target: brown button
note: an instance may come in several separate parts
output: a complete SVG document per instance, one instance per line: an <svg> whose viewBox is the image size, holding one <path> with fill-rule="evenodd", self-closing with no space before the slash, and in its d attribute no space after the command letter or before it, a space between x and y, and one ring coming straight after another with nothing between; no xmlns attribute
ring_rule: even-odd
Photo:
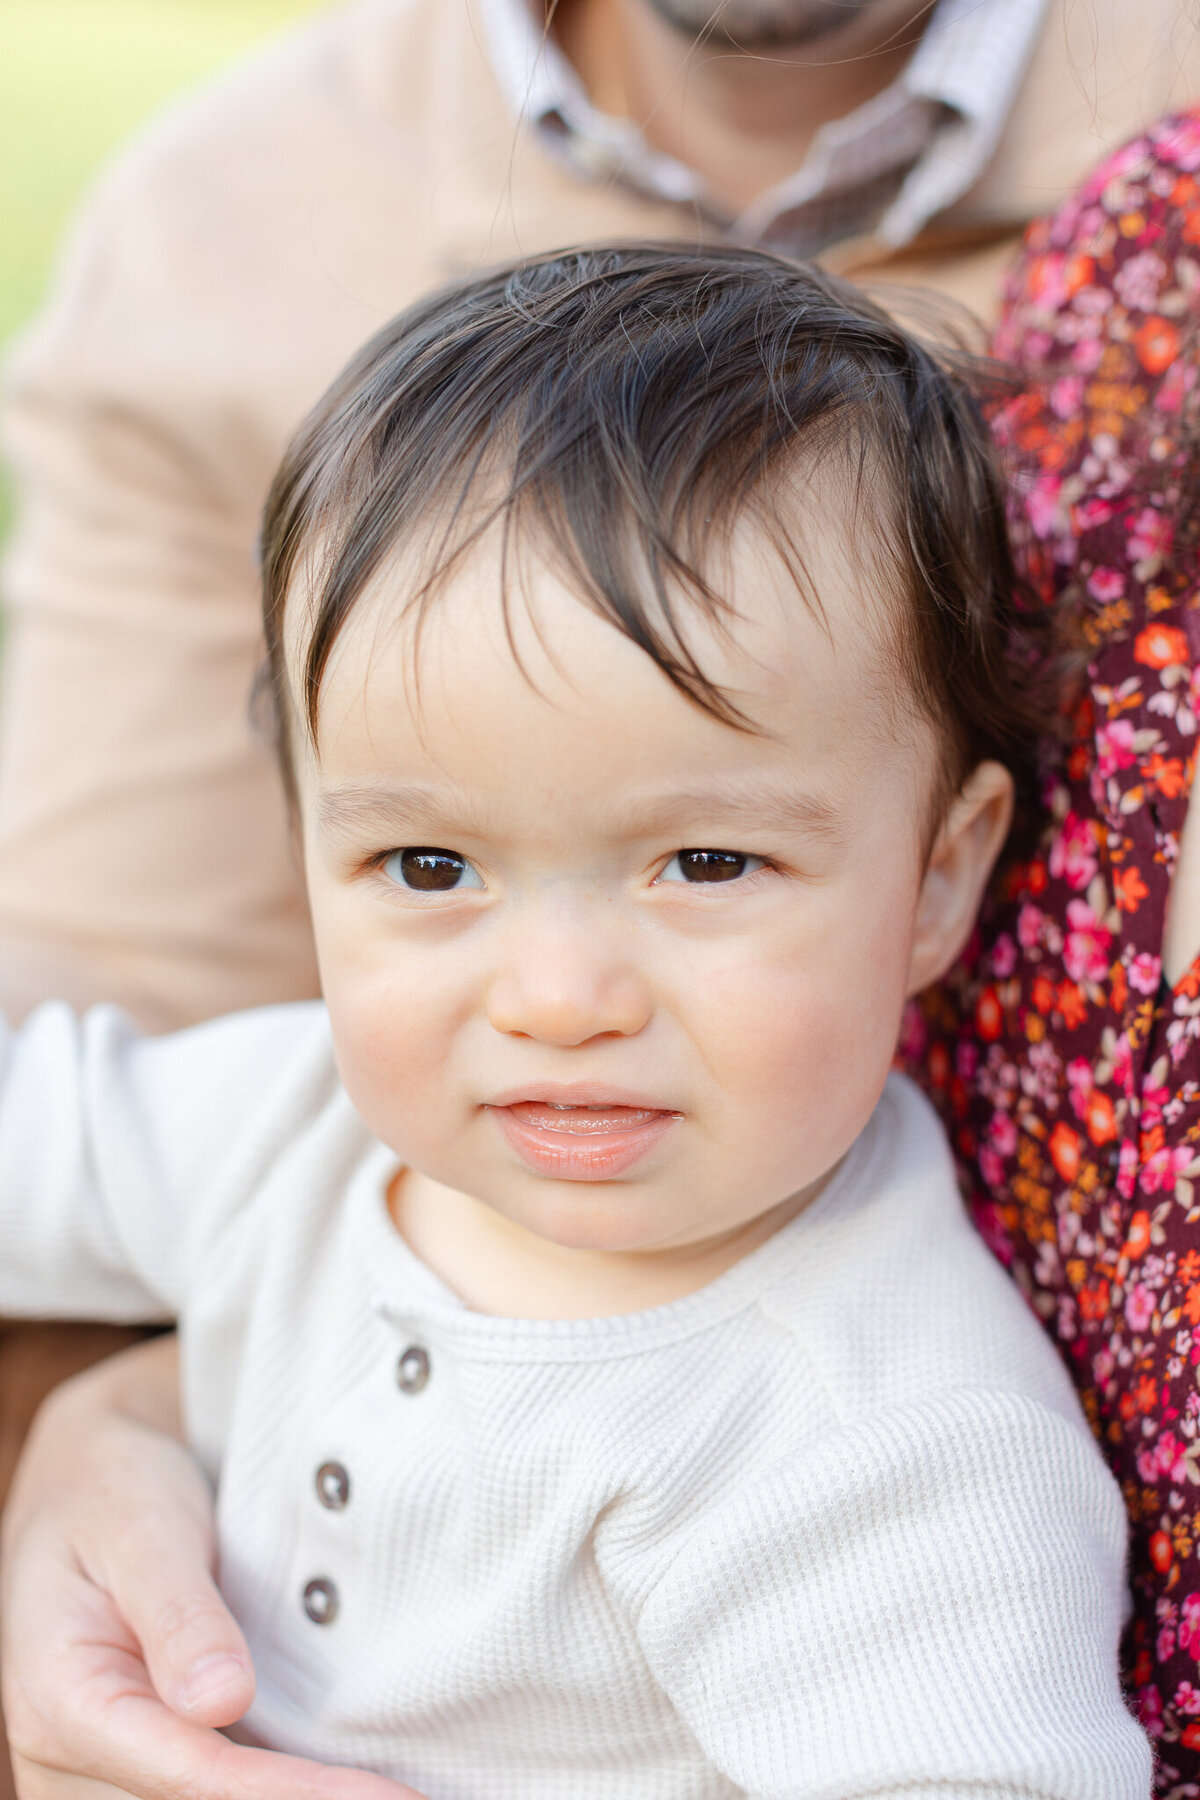
<svg viewBox="0 0 1200 1800"><path fill-rule="evenodd" d="M410 1395L419 1394L429 1381L430 1367L428 1354L421 1346L411 1345L403 1353L398 1362L396 1378L401 1391Z"/></svg>
<svg viewBox="0 0 1200 1800"><path fill-rule="evenodd" d="M329 1510L340 1511L347 1505L350 1495L350 1478L344 1466L337 1462L326 1462L318 1469L315 1479L316 1492L320 1503Z"/></svg>
<svg viewBox="0 0 1200 1800"><path fill-rule="evenodd" d="M304 1587L302 1599L305 1613L312 1622L319 1625L331 1624L338 1614L339 1598L335 1584L327 1578L314 1578Z"/></svg>

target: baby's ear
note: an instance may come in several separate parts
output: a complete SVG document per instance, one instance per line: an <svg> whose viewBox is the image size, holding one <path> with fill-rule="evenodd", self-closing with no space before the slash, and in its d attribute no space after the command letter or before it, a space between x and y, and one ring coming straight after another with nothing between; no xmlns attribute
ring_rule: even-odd
<svg viewBox="0 0 1200 1800"><path fill-rule="evenodd" d="M938 833L922 883L916 915L908 980L908 994L914 994L942 975L953 964L968 940L992 869L1009 830L1013 809L1013 780L1001 764L987 760L977 765L958 793Z"/></svg>

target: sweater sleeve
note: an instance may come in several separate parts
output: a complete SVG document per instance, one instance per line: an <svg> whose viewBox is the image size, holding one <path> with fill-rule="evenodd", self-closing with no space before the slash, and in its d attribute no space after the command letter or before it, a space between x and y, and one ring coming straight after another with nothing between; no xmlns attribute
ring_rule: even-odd
<svg viewBox="0 0 1200 1800"><path fill-rule="evenodd" d="M64 1005L43 1006L20 1031L0 1026L0 1314L123 1321L163 1320L173 1317L187 1296L190 1276L218 1233L236 1216L286 1136L336 1086L323 1007L279 1007L238 1015L165 1038L144 1037L118 1010L100 1007L80 1021Z"/></svg>
<svg viewBox="0 0 1200 1800"><path fill-rule="evenodd" d="M652 1669L715 1767L755 1800L1094 1800L1146 1800L1152 1759L1146 1740L1122 1704L1116 1659L1124 1605L1124 1515L1119 1494L1082 1426L1021 1395L960 1392L857 1425L748 1482L679 1547L639 1610L639 1637Z"/></svg>

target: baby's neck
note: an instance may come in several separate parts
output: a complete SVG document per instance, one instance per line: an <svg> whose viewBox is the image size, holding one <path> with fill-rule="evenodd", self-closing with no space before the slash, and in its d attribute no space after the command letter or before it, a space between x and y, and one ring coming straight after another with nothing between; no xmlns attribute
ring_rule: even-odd
<svg viewBox="0 0 1200 1800"><path fill-rule="evenodd" d="M641 1312L682 1298L709 1284L776 1233L816 1197L816 1189L803 1192L719 1238L696 1244L626 1252L569 1248L540 1237L505 1218L485 1204L407 1168L396 1176L387 1192L390 1216L412 1251L471 1310L495 1316L534 1319L582 1319Z"/></svg>

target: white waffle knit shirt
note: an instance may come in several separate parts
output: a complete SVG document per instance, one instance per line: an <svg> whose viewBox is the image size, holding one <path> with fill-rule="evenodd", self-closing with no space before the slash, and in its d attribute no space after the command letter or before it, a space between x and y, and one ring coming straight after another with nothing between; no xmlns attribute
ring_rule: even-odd
<svg viewBox="0 0 1200 1800"><path fill-rule="evenodd" d="M701 1292L638 1315L528 1322L470 1312L406 1249L384 1205L397 1158L370 1135L338 1085L323 1008L305 1005L245 1014L166 1039L140 1039L119 1014L46 1008L0 1044L0 1313L182 1320L186 1418L194 1446L218 1483L222 1586L248 1635L260 1682L249 1724L260 1742L401 1777L432 1800L1145 1800L1151 1753L1119 1695L1116 1652L1124 1605L1122 1506L1052 1347L966 1221L937 1120L913 1086L893 1077L867 1129L812 1207Z"/></svg>

